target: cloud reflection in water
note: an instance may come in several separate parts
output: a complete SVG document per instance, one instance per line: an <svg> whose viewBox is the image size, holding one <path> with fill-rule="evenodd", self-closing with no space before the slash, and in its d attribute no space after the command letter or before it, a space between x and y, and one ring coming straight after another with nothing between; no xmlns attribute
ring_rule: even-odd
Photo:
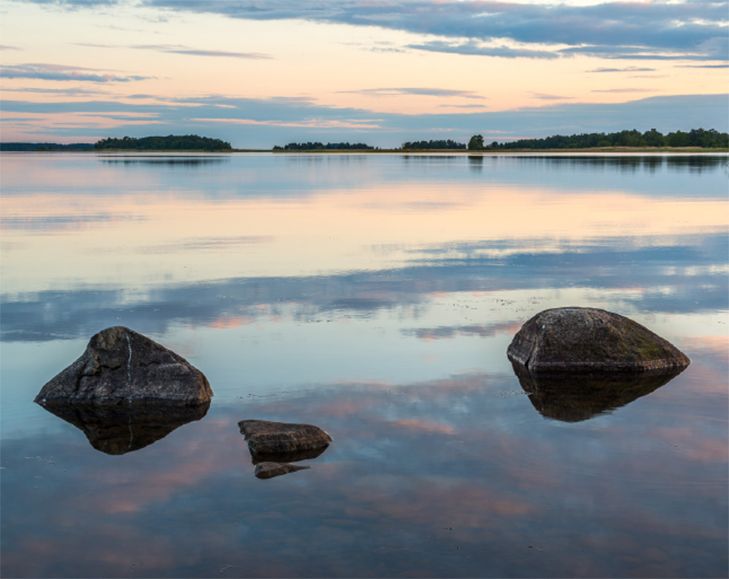
<svg viewBox="0 0 729 579"><path fill-rule="evenodd" d="M650 403L630 405L615 414L565 428L536 414L517 384L509 377L479 374L407 385L340 384L300 394L217 406L205 420L191 424L141 451L104 459L70 430L59 436L6 443L3 454L5 490L12 490L15 501L3 504L5 522L25 513L23 529L46 529L29 534L19 527L3 528L8 555L3 560L3 573L18 576L74 571L76 576L214 575L229 565L228 575L389 575L459 576L548 575L715 575L726 563L721 546L726 530L726 517L716 516L716 497L725 491L726 457L676 448L697 444L695 426L708 418L688 406L676 407L673 397L651 395ZM305 476L280 477L263 486L250 476L248 452L235 424L242 415L316 422L332 433L337 442ZM669 389L703 388L680 376ZM702 448L721 443L716 432L703 434ZM685 435L674 429L674 412L681 412ZM72 525L59 534L56 528L82 519L84 528ZM710 415L720 419L724 411L716 404ZM31 507L43 495L44 510ZM124 560L115 556L123 543Z"/></svg>

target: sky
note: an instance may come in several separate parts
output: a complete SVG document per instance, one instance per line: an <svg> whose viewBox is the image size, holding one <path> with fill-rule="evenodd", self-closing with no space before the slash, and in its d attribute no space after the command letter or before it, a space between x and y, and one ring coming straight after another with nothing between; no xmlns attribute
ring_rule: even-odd
<svg viewBox="0 0 729 579"><path fill-rule="evenodd" d="M702 127L729 131L729 1L603 1L359 0L254 0L0 0L0 141L92 142L107 136L135 136L195 133L227 140L237 147L269 147L295 141L358 141L381 147L399 146L404 140L431 139L467 140L471 134L483 134L486 141L582 132L656 128L664 132Z"/></svg>

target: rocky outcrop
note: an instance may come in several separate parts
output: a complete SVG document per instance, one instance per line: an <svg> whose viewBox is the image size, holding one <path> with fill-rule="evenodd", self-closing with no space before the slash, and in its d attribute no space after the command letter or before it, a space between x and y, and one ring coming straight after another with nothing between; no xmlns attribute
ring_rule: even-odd
<svg viewBox="0 0 729 579"><path fill-rule="evenodd" d="M680 370L689 365L689 359L673 345L641 325L623 316L600 309L571 307L544 310L526 322L515 336L506 353L511 361L524 367L532 374L547 372L616 372L659 372Z"/></svg>
<svg viewBox="0 0 729 579"><path fill-rule="evenodd" d="M104 405L92 404L59 404L45 406L47 410L83 431L91 445L96 449L107 454L119 455L141 449L161 439L179 427L189 422L199 420L205 416L209 406L208 402L193 406L171 406L163 404Z"/></svg>
<svg viewBox="0 0 729 579"><path fill-rule="evenodd" d="M127 328L118 326L106 329L93 336L81 357L47 383L35 398L36 403L46 406L64 404L82 404L111 405L123 403L152 402L163 402L168 405L194 406L209 402L213 394L209 384L204 375L180 356L148 338Z"/></svg>
<svg viewBox="0 0 729 579"><path fill-rule="evenodd" d="M569 372L547 372L532 374L522 366L513 363L514 370L521 385L535 409L546 418L567 422L577 422L586 420L601 414L608 413L651 393L671 381L681 370L677 369L660 372L603 372L599 373Z"/></svg>
<svg viewBox="0 0 729 579"><path fill-rule="evenodd" d="M271 462L259 462L255 468L255 476L260 479L267 479L310 468L307 466L302 466L285 463Z"/></svg>
<svg viewBox="0 0 729 579"><path fill-rule="evenodd" d="M244 420L239 422L239 427L247 442L254 464L262 462L288 462L313 458L319 455L328 447L332 440L330 436L322 429L313 425L276 422L260 420Z"/></svg>

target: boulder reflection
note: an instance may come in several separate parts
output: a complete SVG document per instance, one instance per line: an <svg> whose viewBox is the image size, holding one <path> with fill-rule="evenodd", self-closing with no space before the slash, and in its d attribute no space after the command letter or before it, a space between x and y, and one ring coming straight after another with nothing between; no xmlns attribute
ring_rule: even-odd
<svg viewBox="0 0 729 579"><path fill-rule="evenodd" d="M154 443L184 424L201 419L207 414L209 402L197 406L179 407L163 405L125 405L109 406L87 405L47 405L42 407L83 431L92 447L107 454L119 455L138 450Z"/></svg>
<svg viewBox="0 0 729 579"><path fill-rule="evenodd" d="M568 422L584 421L601 414L608 413L651 393L669 382L681 373L682 369L665 372L619 373L550 373L533 375L525 368L517 364L512 365L521 385L535 409L546 418Z"/></svg>

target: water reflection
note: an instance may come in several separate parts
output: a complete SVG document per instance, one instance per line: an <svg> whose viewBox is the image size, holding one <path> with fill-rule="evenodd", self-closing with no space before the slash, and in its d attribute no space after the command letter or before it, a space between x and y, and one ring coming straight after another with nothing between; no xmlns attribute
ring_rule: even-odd
<svg viewBox="0 0 729 579"><path fill-rule="evenodd" d="M472 171L479 172L483 170L484 158L482 155L469 155L468 158L469 167Z"/></svg>
<svg viewBox="0 0 729 579"><path fill-rule="evenodd" d="M67 433L3 442L3 576L147 577L152 576L584 576L720 576L726 567L726 510L719 507L726 495L726 390L716 389L710 378L689 375L707 364L699 355L673 387L655 392L649 404L627 406L623 412L564 428L535 414L515 380L505 376L473 374L411 384L333 384L301 394L217 405L204 420L147 449L112 461L87 449ZM326 424L337 442L306 475L282 476L273 484L261 484L242 465L248 453L235 425L242 413ZM662 394L669 390L688 393L684 399Z"/></svg>
<svg viewBox="0 0 729 579"><path fill-rule="evenodd" d="M185 407L176 406L170 407L144 403L144 404L106 406L94 405L44 405L43 408L62 419L72 424L83 431L92 447L107 454L119 455L138 450L148 446L163 438L179 427L189 422L202 419L208 411L209 403Z"/></svg>
<svg viewBox="0 0 729 579"><path fill-rule="evenodd" d="M706 171L729 167L729 159L723 156L686 155L680 156L642 155L626 155L622 154L610 155L591 155L587 154L575 155L550 154L549 156L539 156L526 154L519 157L533 165L541 164L550 167L564 169L584 168L635 173L641 171L646 171L653 174L660 170L665 169L676 171L688 171L699 174Z"/></svg>
<svg viewBox="0 0 729 579"><path fill-rule="evenodd" d="M129 166L134 165L146 165L176 167L193 167L205 165L216 165L229 162L229 158L225 156L193 156L189 157L173 156L168 157L164 156L130 156L116 155L107 157L103 156L99 157L99 161L104 164Z"/></svg>
<svg viewBox="0 0 729 579"><path fill-rule="evenodd" d="M590 374L586 373L549 373L534 375L521 365L512 364L521 385L535 409L544 417L566 422L579 422L617 409L653 392L668 383L683 371L623 373L619 372Z"/></svg>
<svg viewBox="0 0 729 579"><path fill-rule="evenodd" d="M729 308L729 282L725 272L727 234L681 236L668 240L631 240L611 239L555 246L551 251L531 251L510 240L428 246L410 250L413 265L401 268L317 276L249 277L162 285L134 294L123 287L90 289L82 285L75 289L3 294L0 312L0 341L39 341L91 335L103 327L124 323L143 332L162 333L175 323L210 325L221 320L267 320L274 316L300 320L336 312L363 315L427 304L436 296L445 293L531 291L536 295L544 288L593 288L621 292L621 311L628 305L641 311L685 313ZM403 333L423 338L458 334L487 335L506 330L509 326L479 327L490 320L479 320L478 324L455 323L453 327L406 329ZM222 242L208 238L203 242L189 245L191 250L225 248ZM263 238L233 239L240 246L269 243Z"/></svg>
<svg viewBox="0 0 729 579"><path fill-rule="evenodd" d="M130 577L293 576L722 576L728 568L726 314L728 310L726 158L588 159L366 155L356 156L228 155L225 162L200 165L102 162L94 155L3 155L1 304L2 460L1 490L2 576ZM605 397L567 398L540 383L524 392L503 354L516 329L535 312L567 302L625 313L670 339L692 358L692 365L668 384L630 385L631 402L602 383ZM205 418L179 425L162 417L73 413L60 420L31 402L38 388L84 346L87 337L105 326L129 325L173 347L209 375L218 395ZM337 442L305 472L263 483L253 476L250 454L235 425L243 415L323 425Z"/></svg>
<svg viewBox="0 0 729 579"><path fill-rule="evenodd" d="M322 455L327 450L327 446L323 448L299 450L290 452L268 453L251 453L251 458L252 464L256 465L263 462L271 462L284 463L297 462L305 460L312 460Z"/></svg>

